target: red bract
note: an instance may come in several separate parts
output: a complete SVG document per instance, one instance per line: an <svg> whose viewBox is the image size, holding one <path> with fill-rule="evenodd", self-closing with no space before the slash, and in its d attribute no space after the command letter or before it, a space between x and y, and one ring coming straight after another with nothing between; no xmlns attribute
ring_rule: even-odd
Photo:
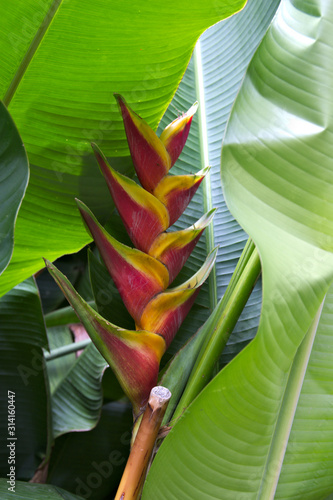
<svg viewBox="0 0 333 500"><path fill-rule="evenodd" d="M174 337L214 264L217 250L212 251L201 269L186 283L171 289L166 289L180 271L204 230L211 221L214 210L203 216L196 224L182 231L165 232L177 220L188 204L209 169L205 169L197 174L191 175L173 176L168 173L184 146L197 105L170 124L163 132L159 138L146 122L131 110L123 98L116 95L123 119L131 156L142 187L114 170L98 147L92 144L93 149L117 209L135 248L131 248L117 241L102 227L88 208L77 199L78 206L87 229L93 237L107 268L118 289L126 307L136 323L137 331L128 331L109 323L88 306L59 271L48 262L47 266L81 320L96 346L114 370L125 392L132 401L135 417L143 410L151 389L157 382L159 363L162 356Z"/></svg>

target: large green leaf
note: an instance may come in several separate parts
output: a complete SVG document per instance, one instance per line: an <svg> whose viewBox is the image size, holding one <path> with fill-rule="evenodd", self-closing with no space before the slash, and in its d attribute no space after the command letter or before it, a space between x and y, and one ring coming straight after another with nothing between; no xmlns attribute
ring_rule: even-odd
<svg viewBox="0 0 333 500"><path fill-rule="evenodd" d="M182 229L194 223L212 203L222 205L224 216L226 211L225 204L219 199L218 192L221 196L221 187L217 181L219 174L219 166L215 155L210 154L208 159L203 157L203 152L207 146L207 139L216 149L216 143L221 141L225 124L217 123L217 111L213 109L213 93L226 95L224 105L230 110L233 100L250 57L258 44L276 8L278 2L274 0L258 11L257 4L249 4L242 13L206 33L201 41L207 53L214 47L216 57L215 62L217 69L225 65L225 61L233 51L238 62L230 71L232 75L232 86L218 79L205 67L204 75L209 76L207 86L211 90L208 96L202 87L203 83L197 82L198 71L205 61L197 55L191 61L174 99L162 120L159 131L175 118L175 109L187 110L197 98L201 101L201 114L194 117L191 133L179 160L173 170L175 174L192 173L209 163L213 165L212 172L214 188L212 192L213 198L208 187L201 189L175 227ZM209 298L209 287L205 284L198 298L198 302L192 309L162 361L162 366L180 349L185 342L207 318L214 305L214 301L224 292L225 287L221 282L221 278L226 282L240 252L246 236L234 220L228 234L231 218L230 213L227 221L218 219L213 229L214 238L209 235L205 241L203 237L176 281L181 282L193 275L203 261L207 251L213 247L215 238L223 247L223 252L217 265L217 282L213 280ZM104 266L91 254L90 271L94 293L99 312L112 322L126 328L132 328L133 322L119 302L119 296ZM260 307L260 287L250 299L249 307L241 319L231 343L237 351L256 332ZM118 240L128 243L128 236L119 218L112 216L107 228ZM201 137L200 124L203 120L208 123L206 138ZM232 36L246 38L240 48L232 42ZM248 22L255 19L255 27L254 34L247 32ZM230 45L229 55L222 48L227 41ZM223 360L230 360L230 352ZM186 365L190 367L190 361L185 361ZM196 353L192 353L192 358L196 358ZM224 270L227 262L228 271ZM211 112L205 112L209 107ZM221 108L220 103L216 109Z"/></svg>
<svg viewBox="0 0 333 500"><path fill-rule="evenodd" d="M326 498L329 493L333 493L333 429L332 406L332 390L333 376L332 372L333 358L333 287L331 286L325 300L316 336L314 340L310 337L305 339L295 359L296 367L302 360L302 353L306 360L306 350L311 351L311 353L291 430L275 497L277 499L286 499L290 498L315 500L321 498Z"/></svg>
<svg viewBox="0 0 333 500"><path fill-rule="evenodd" d="M191 202L188 208L174 226L178 229L183 229L192 224L202 215L203 211L214 207L219 208L214 216L212 227L207 230L190 257L178 279L178 283L190 276L204 260L206 254L216 245L221 246L215 267L216 275L209 278L210 284L205 284L197 300L197 304L182 326L173 343L170 350L173 355L205 320L225 291L247 238L246 234L241 228L227 209L222 192L220 177L220 150L227 119L248 64L263 36L279 4L279 0L272 0L264 4L258 1L249 2L242 12L208 30L200 39L188 68L173 100L159 126L159 132L174 118L175 110L186 110L198 99L199 109L193 120L190 133L182 153L172 172L177 174L194 172L211 164L210 175ZM261 284L258 283L238 323L221 359L222 363L228 362L255 335L258 326L261 307Z"/></svg>
<svg viewBox="0 0 333 500"><path fill-rule="evenodd" d="M83 497L75 495L66 491L61 488L49 485L25 483L16 480L14 490L9 491L8 488L10 486L5 478L0 478L0 492L2 500L82 500Z"/></svg>
<svg viewBox="0 0 333 500"><path fill-rule="evenodd" d="M332 148L333 114L331 109L333 73L328 61L333 57L333 39L331 29L333 6L324 1L310 0L306 2L283 0L277 15L251 63L231 115L222 154L222 171L227 202L233 213L258 246L263 266L263 306L260 326L256 338L215 378L190 407L165 441L153 465L143 498L167 499L172 495L176 498L207 499L273 499L276 491L278 498L294 498L311 499L324 498L333 488L332 474L328 465L314 459L309 450L322 442L323 436L315 433L317 407L312 411L312 423L307 424L308 452L302 455L302 467L298 466L296 457L292 458L294 442L290 441L285 470L281 470L311 349L311 342L316 332L321 303L333 278L333 218L332 201L333 187ZM295 421L294 439L305 438L301 405L300 416ZM330 407L320 414L332 419ZM326 380L331 381L330 371L326 371ZM177 455L173 452L177 442ZM288 460L293 464L288 470Z"/></svg>
<svg viewBox="0 0 333 500"><path fill-rule="evenodd" d="M332 398L333 329L332 315L333 307L333 286L331 286L326 298L321 315L319 325L308 332L295 357L291 370L284 400L284 409L281 413L281 420L293 416L296 405L297 407L294 419L290 421L288 429L290 433L282 466L276 493L274 498L287 500L292 498L296 500L317 500L326 498L329 493L333 491L333 439ZM199 478L201 490L206 487L203 478L210 457L216 453L215 462L216 468L223 459L219 456L220 450L220 442L211 441L211 432L207 427L198 431L197 425L202 425L194 422L196 414L192 413L192 419L185 419L186 432L180 445L185 448L193 435L203 444L208 440L210 444L209 449L200 448L203 455L201 468L204 472ZM214 490L218 496L211 496L211 490L207 486L208 496L201 496L197 498L231 498L222 488L224 477L219 477L212 475L215 485ZM211 393L200 405L201 409L212 405ZM192 468L197 459L194 456L194 462L188 461L186 467ZM244 498L250 498L248 490L244 489ZM216 407L210 416L210 423L214 419ZM190 491L187 485L183 496ZM253 475L248 475L248 481L253 480ZM192 481L193 477L188 474L187 479ZM177 488L172 494L179 495ZM193 474L198 473L194 466ZM240 473L239 480L244 480Z"/></svg>
<svg viewBox="0 0 333 500"><path fill-rule="evenodd" d="M110 215L111 204L105 183L99 172L89 144L92 140L98 142L108 156L122 156L129 154L120 116L112 94L116 92L121 93L152 126L156 126L173 95L186 68L197 38L206 28L242 8L246 0L226 0L222 3L214 1L186 0L180 3L175 0L162 4L143 3L139 0L129 2L98 0L93 3L87 0L48 0L41 5L33 0L19 0L9 7L2 1L0 5L0 49L3 61L0 83L0 94L12 113L26 146L31 166L30 184L17 222L16 241L12 264L1 279L1 294L42 267L42 256L53 260L63 254L75 252L89 241L74 202L75 195L88 204L97 216Z"/></svg>
<svg viewBox="0 0 333 500"><path fill-rule="evenodd" d="M24 146L15 125L8 112L5 106L0 101L0 203L1 208L0 225L0 275L9 263L13 251L14 243L14 227L18 211L28 182L29 174L29 170L28 161Z"/></svg>
<svg viewBox="0 0 333 500"><path fill-rule="evenodd" d="M50 411L47 377L42 348L47 348L47 339L43 319L40 301L37 288L32 278L16 287L0 300L0 356L1 376L0 433L1 437L0 460L0 475L5 477L9 472L8 458L10 449L6 446L10 442L7 438L15 437L16 458L15 471L17 479L30 479L41 462L50 441L48 420ZM8 406L11 402L15 407L14 421L9 422L15 426L15 430L8 427ZM14 408L10 406L11 414ZM14 402L11 400L14 393Z"/></svg>

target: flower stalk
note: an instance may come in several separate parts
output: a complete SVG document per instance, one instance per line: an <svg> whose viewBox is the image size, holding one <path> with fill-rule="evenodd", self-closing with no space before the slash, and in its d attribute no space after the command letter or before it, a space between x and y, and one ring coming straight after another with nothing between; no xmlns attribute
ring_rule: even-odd
<svg viewBox="0 0 333 500"><path fill-rule="evenodd" d="M133 445L116 495L114 500L137 500L140 496L149 463L165 412L171 396L171 392L166 388L162 386L156 386L151 391L147 406L143 416Z"/></svg>

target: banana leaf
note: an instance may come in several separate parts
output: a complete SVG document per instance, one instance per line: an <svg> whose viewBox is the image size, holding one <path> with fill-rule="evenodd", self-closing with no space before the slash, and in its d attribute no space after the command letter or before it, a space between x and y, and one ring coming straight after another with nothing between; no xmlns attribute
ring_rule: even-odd
<svg viewBox="0 0 333 500"><path fill-rule="evenodd" d="M9 7L5 2L0 2L0 49L2 56L2 69L0 77L0 96L10 111L20 132L29 156L31 170L30 183L17 221L15 247L11 264L0 280L0 294L4 294L16 284L43 267L42 257L54 260L59 256L77 251L90 241L76 208L74 198L78 197L88 205L97 216L105 220L110 216L113 207L104 181L99 171L90 146L91 141L97 142L107 156L118 157L129 156L124 131L113 93L121 93L130 105L139 103L137 110L151 126L156 127L172 97L186 68L197 39L208 27L240 10L246 4L245 0L227 0L221 3L210 0L206 2L185 0L180 4L174 0L163 5L146 3L136 0L130 2L98 0L93 4L87 0L51 1L19 0Z"/></svg>

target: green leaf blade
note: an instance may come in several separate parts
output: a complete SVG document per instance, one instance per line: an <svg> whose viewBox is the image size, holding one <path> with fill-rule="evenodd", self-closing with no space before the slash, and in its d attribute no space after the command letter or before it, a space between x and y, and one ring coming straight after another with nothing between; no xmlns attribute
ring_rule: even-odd
<svg viewBox="0 0 333 500"><path fill-rule="evenodd" d="M332 474L333 453L332 455L333 426L331 405L332 363L333 349L332 324L332 310L333 298L331 286L325 300L316 337L314 341L308 366L305 376L290 435L276 492L276 499L286 499L292 495L296 499L313 500L317 498L325 498L333 491Z"/></svg>
<svg viewBox="0 0 333 500"><path fill-rule="evenodd" d="M90 496L100 500L115 494L129 451L133 421L131 406L123 401L114 401L103 406L100 419L96 427L88 432L80 433L74 432L61 436L56 439L50 462L48 476L48 482L70 491L85 498Z"/></svg>
<svg viewBox="0 0 333 500"><path fill-rule="evenodd" d="M101 381L103 373L107 366L107 364L93 344L89 344L84 351L78 358L63 380L54 391L52 398L53 430L54 438L68 432L89 430L96 426L99 419L103 400L102 394Z"/></svg>
<svg viewBox="0 0 333 500"><path fill-rule="evenodd" d="M56 12L52 11L47 30L43 31L45 12L38 19L30 3L26 7L27 22L32 25L32 32L19 50L17 62L8 68L3 83L3 95L14 86L10 96L10 110L20 130L28 152L31 165L31 180L18 222L16 244L12 264L2 279L0 293L4 293L18 282L42 268L41 255L53 260L64 254L76 252L89 241L74 204L74 197L82 199L98 217L106 218L113 207L103 179L99 172L89 145L91 141L97 142L108 156L125 156L128 152L120 116L112 94L121 92L131 105L139 104L136 111L155 127L166 108L185 70L197 38L207 27L243 8L245 0L231 0L218 4L211 0L207 3L186 1L179 5L176 1L152 9L137 0L129 3L117 2L111 6L106 0L99 0L93 4L87 1L75 2L55 2ZM9 54L7 38L9 34L21 38L21 20L24 15L23 2L11 12L10 23L6 25L7 15L1 16L0 31L5 34L0 39L0 49L3 54ZM20 67L25 52L33 43L33 48L25 66ZM27 240L32 234L35 241L27 253ZM39 38L35 45L32 41L37 33Z"/></svg>
<svg viewBox="0 0 333 500"><path fill-rule="evenodd" d="M0 301L0 360L2 380L1 405L1 437L2 441L0 462L1 466L1 474L4 478L9 472L7 438L11 437L8 432L8 391L15 394L14 400L15 412L16 461L15 465L16 479L30 480L50 445L50 426L48 421L50 409L50 404L48 390L48 383L42 348L47 346L47 339L37 287L32 278L19 285L4 297Z"/></svg>
<svg viewBox="0 0 333 500"><path fill-rule="evenodd" d="M1 138L0 153L0 200L2 215L0 219L0 274L6 269L12 256L14 244L14 231L17 215L28 183L29 175L29 168L28 161L24 146L15 125L4 104L0 101L0 134Z"/></svg>
<svg viewBox="0 0 333 500"><path fill-rule="evenodd" d="M333 177L330 135L333 124L330 106L325 104L331 100L331 85L324 87L332 78L331 68L324 62L333 51L332 37L329 28L333 13L333 9L323 2L308 2L304 4L285 0L251 63L229 121L222 158L222 171L227 201L232 211L257 245L263 263L263 309L258 335L206 388L188 409L165 440L152 467L143 498L166 499L166 486L161 482L162 470L166 471L175 498L210 499L273 499L281 472L286 445L294 418L302 379L302 371L295 368L300 357L305 369L309 358L309 350L299 348L333 279L332 230L333 214L331 207ZM330 491L327 485L323 486L318 497L318 480L322 466L317 462L315 480L304 483L300 495L294 498L324 498ZM293 492L297 494L299 469L295 457ZM285 476L284 498L290 498L287 483L293 479ZM325 133L318 119L320 108L325 122ZM170 453L177 442L177 455ZM312 77L299 79L306 74ZM318 96L317 87L323 91Z"/></svg>

